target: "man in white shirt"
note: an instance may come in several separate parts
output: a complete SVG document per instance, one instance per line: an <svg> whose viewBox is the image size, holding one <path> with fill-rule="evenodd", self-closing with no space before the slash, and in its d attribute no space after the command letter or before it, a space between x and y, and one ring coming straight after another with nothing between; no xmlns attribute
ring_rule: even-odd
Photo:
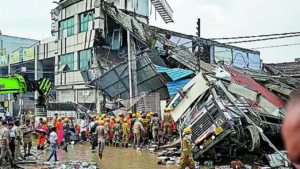
<svg viewBox="0 0 300 169"><path fill-rule="evenodd" d="M54 127L53 126L52 131L50 134L50 145L52 148L52 152L49 157L47 161L50 161L53 156L55 157L55 162L57 162L58 161L57 156L57 148L59 149L58 137L56 133L56 127Z"/></svg>
<svg viewBox="0 0 300 169"><path fill-rule="evenodd" d="M81 139L84 141L86 141L86 125L87 127L86 123L85 118L83 115L82 118L80 125L81 137Z"/></svg>

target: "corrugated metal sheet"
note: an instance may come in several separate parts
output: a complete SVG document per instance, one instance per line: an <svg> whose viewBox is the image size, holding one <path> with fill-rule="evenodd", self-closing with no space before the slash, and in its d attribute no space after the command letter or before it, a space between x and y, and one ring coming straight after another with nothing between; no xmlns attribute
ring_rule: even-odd
<svg viewBox="0 0 300 169"><path fill-rule="evenodd" d="M104 90L105 93L111 98L117 98L126 99L130 97L129 92L129 88L128 67L127 62L124 62L106 72L105 74L93 82L93 84ZM150 59L145 55L141 55L137 60L137 88L139 94L145 92L145 93L152 92L160 93L160 98L165 99L169 98L167 87L164 81L161 77L155 70L152 64Z"/></svg>
<svg viewBox="0 0 300 169"><path fill-rule="evenodd" d="M149 93L151 94L146 94L146 96L140 99L137 103L137 110L138 112L147 111L157 112L160 117L160 93Z"/></svg>
<svg viewBox="0 0 300 169"><path fill-rule="evenodd" d="M179 89L187 84L191 79L186 79L182 80L173 82L168 82L167 85L170 97L172 98L173 97L178 93Z"/></svg>
<svg viewBox="0 0 300 169"><path fill-rule="evenodd" d="M230 68L226 66L224 66L225 70L229 72L231 76L231 77L236 84L243 85L250 85L249 89L256 91L257 91L263 95L268 101L274 105L279 108L283 108L284 107L284 103L275 95L271 92L266 89L250 77L244 74ZM256 107L258 106L253 102L255 101L248 100L249 104Z"/></svg>
<svg viewBox="0 0 300 169"><path fill-rule="evenodd" d="M156 69L157 72L160 73L167 73L170 78L174 81L181 79L188 76L192 74L194 74L194 72L193 71L177 68L170 69L170 68L158 66L159 65L154 65Z"/></svg>

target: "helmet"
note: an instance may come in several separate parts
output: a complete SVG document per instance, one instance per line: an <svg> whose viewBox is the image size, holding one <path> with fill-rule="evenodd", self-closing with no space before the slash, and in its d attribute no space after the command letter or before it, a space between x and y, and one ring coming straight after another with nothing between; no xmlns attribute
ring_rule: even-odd
<svg viewBox="0 0 300 169"><path fill-rule="evenodd" d="M110 119L114 119L116 117L112 116L111 115Z"/></svg>
<svg viewBox="0 0 300 169"><path fill-rule="evenodd" d="M167 111L169 110L166 108L164 108L165 113Z"/></svg>
<svg viewBox="0 0 300 169"><path fill-rule="evenodd" d="M153 115L153 112L150 112L150 115Z"/></svg>
<svg viewBox="0 0 300 169"><path fill-rule="evenodd" d="M61 120L61 116L60 118L59 116L57 120Z"/></svg>
<svg viewBox="0 0 300 169"><path fill-rule="evenodd" d="M150 117L150 114L147 114L147 117Z"/></svg>
<svg viewBox="0 0 300 169"><path fill-rule="evenodd" d="M132 111L129 111L128 114L132 114Z"/></svg>
<svg viewBox="0 0 300 169"><path fill-rule="evenodd" d="M100 120L102 121L99 123L103 125L104 124L104 120Z"/></svg>
<svg viewBox="0 0 300 169"><path fill-rule="evenodd" d="M33 114L33 112L31 111L28 113Z"/></svg>
<svg viewBox="0 0 300 169"><path fill-rule="evenodd" d="M65 117L64 121L68 121L70 119L66 118Z"/></svg>
<svg viewBox="0 0 300 169"><path fill-rule="evenodd" d="M155 117L159 116L158 115L155 111L154 116Z"/></svg>
<svg viewBox="0 0 300 169"><path fill-rule="evenodd" d="M43 120L43 123L47 123L47 121L45 120Z"/></svg>
<svg viewBox="0 0 300 169"><path fill-rule="evenodd" d="M105 116L107 115L103 114L102 113L101 118L105 118Z"/></svg>
<svg viewBox="0 0 300 169"><path fill-rule="evenodd" d="M92 118L95 118L96 116L97 115L92 115Z"/></svg>
<svg viewBox="0 0 300 169"><path fill-rule="evenodd" d="M133 114L132 117L136 117L136 114Z"/></svg>
<svg viewBox="0 0 300 169"><path fill-rule="evenodd" d="M119 117L123 117L124 116L123 113L119 113Z"/></svg>
<svg viewBox="0 0 300 169"><path fill-rule="evenodd" d="M127 118L124 118L124 122L128 121L127 120Z"/></svg>
<svg viewBox="0 0 300 169"><path fill-rule="evenodd" d="M120 118L117 118L116 122L120 122Z"/></svg>
<svg viewBox="0 0 300 169"><path fill-rule="evenodd" d="M186 133L190 133L191 131L192 130L188 127L189 128L185 128L184 131Z"/></svg>
<svg viewBox="0 0 300 169"><path fill-rule="evenodd" d="M146 118L146 115L144 114L143 113L142 118Z"/></svg>
<svg viewBox="0 0 300 169"><path fill-rule="evenodd" d="M170 107L169 106L168 111L172 111L172 108Z"/></svg>

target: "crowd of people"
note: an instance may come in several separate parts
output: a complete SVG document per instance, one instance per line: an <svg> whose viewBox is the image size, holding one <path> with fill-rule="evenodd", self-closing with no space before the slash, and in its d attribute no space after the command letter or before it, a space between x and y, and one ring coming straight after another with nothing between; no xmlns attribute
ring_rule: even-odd
<svg viewBox="0 0 300 169"><path fill-rule="evenodd" d="M157 113L150 112L136 113L129 111L126 118L123 113L119 113L117 117L113 114L98 114L92 115L92 118L82 116L79 124L77 124L67 118L63 119L56 114L53 118L52 123L47 123L46 119L41 118L35 127L35 118L32 111L25 115L23 110L18 121L11 117L6 117L4 121L1 117L0 119L1 123L0 130L0 148L1 152L0 159L0 167L4 159L4 158L9 161L12 166L21 158L32 155L30 152L32 147L32 138L31 136L34 131L38 134L37 150L45 150L45 143L48 143L52 149L52 151L48 159L49 162L54 155L55 161L58 161L57 154L57 150L62 145L64 151L68 152L68 145L70 145L72 141L84 144L88 141L90 143L92 152L96 152L96 148L98 147L99 158L102 159L103 150L105 146L121 147L128 148L128 144L132 142L134 150L142 145L152 144L159 145L160 143L159 131L163 132L163 137L170 141L173 132L176 128L175 124L172 122L171 109L166 109L161 121ZM24 156L20 153L21 145L24 149Z"/></svg>

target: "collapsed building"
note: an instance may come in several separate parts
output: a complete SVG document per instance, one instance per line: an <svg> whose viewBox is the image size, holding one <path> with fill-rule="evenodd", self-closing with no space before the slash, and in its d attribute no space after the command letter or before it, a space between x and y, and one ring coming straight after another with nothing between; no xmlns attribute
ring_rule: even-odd
<svg viewBox="0 0 300 169"><path fill-rule="evenodd" d="M272 66L263 64L259 52L224 44L214 41L159 28L148 25L147 19L142 15L119 8L115 4L104 1L95 0L93 6L94 11L85 13L83 17L95 15L94 27L98 27L82 35L81 40L85 39L84 48L91 48L91 56L87 58L86 68L80 70L85 87L96 90L101 97L97 96L97 104L101 99L101 108L97 108L96 112L103 112L112 110L116 107L123 107L127 110L162 112L164 107L173 107L172 115L180 132L184 127L191 126L193 133L192 139L194 158L200 158L206 156L214 160L218 160L218 154L225 156L235 156L239 152L261 153L267 145L283 159L287 160L280 150L283 150L281 139L281 121L285 113L284 106L290 95L295 89L297 82L279 71ZM57 79L62 79L68 76L58 72L71 68L67 63L55 68L58 70ZM69 1L64 1L53 13L60 11L60 7ZM63 14L57 14L54 18Z"/></svg>

